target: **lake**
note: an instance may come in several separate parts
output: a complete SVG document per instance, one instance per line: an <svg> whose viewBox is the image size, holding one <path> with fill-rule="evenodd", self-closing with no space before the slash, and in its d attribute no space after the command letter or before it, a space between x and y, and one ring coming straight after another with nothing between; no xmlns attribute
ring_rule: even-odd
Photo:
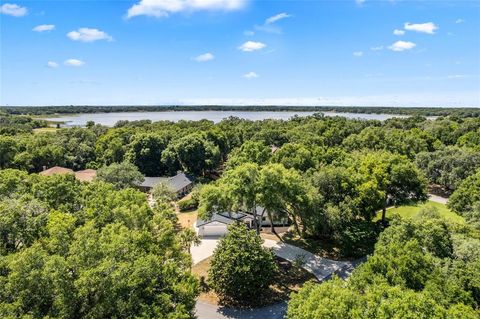
<svg viewBox="0 0 480 319"><path fill-rule="evenodd" d="M259 120L270 119L287 120L295 116L309 116L316 112L308 112L280 111L276 112L254 111L167 111L163 112L123 112L101 113L87 113L55 116L43 118L50 121L60 121L65 123L65 126L85 126L88 121L94 121L95 123L113 127L115 123L121 120L127 120L131 121L138 120L165 121L171 121L176 122L182 120L190 120L192 121L204 119L210 120L217 123L224 119L232 116L248 120ZM341 116L353 119L353 118L369 120L384 120L395 117L407 117L402 115L379 114L343 113L329 112L322 112L326 116Z"/></svg>

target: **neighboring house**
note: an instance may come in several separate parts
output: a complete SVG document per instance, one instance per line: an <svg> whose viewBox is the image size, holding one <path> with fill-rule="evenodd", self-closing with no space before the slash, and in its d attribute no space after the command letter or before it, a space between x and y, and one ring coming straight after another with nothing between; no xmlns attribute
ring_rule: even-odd
<svg viewBox="0 0 480 319"><path fill-rule="evenodd" d="M198 236L205 237L216 237L223 236L227 233L229 225L235 222L241 222L246 224L250 228L252 228L254 219L253 215L245 212L224 212L220 213L214 213L209 220L198 219L195 224L195 230ZM274 218L273 224L276 226L285 226L289 225L288 218L280 218L276 219ZM261 226L264 227L271 226L271 221L265 213L261 222ZM257 213L259 218L263 210L262 207L257 206Z"/></svg>
<svg viewBox="0 0 480 319"><path fill-rule="evenodd" d="M76 171L75 174L76 179L77 179L83 182L92 182L95 178L97 174L97 171L93 169L85 169L87 170Z"/></svg>
<svg viewBox="0 0 480 319"><path fill-rule="evenodd" d="M90 169L83 170L74 172L72 169L62 167L58 166L55 166L48 169L45 168L42 172L38 173L43 176L63 175L70 174L75 175L76 179L83 182L89 182L93 181L96 176L96 170Z"/></svg>
<svg viewBox="0 0 480 319"><path fill-rule="evenodd" d="M48 169L47 170L44 166L44 170L42 172L38 173L43 176L63 175L68 174L74 174L74 171L71 169L66 168L58 166L55 166Z"/></svg>
<svg viewBox="0 0 480 319"><path fill-rule="evenodd" d="M144 181L138 185L141 190L145 192L149 192L155 185L162 182L167 184L177 195L177 197L181 197L187 194L192 190L193 186L193 181L185 173L181 172L177 172L176 176L168 177L145 177Z"/></svg>

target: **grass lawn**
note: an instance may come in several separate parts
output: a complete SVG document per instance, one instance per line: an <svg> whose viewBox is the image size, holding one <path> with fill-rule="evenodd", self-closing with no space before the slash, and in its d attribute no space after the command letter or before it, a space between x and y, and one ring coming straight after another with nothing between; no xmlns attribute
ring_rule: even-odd
<svg viewBox="0 0 480 319"><path fill-rule="evenodd" d="M184 228L192 228L195 223L197 219L197 212L196 210L194 211L182 213L177 213L177 215L180 225Z"/></svg>
<svg viewBox="0 0 480 319"><path fill-rule="evenodd" d="M36 135L38 133L51 132L56 132L57 130L57 128L53 127L45 127L43 128L39 128L33 129L33 131Z"/></svg>
<svg viewBox="0 0 480 319"><path fill-rule="evenodd" d="M464 223L465 221L463 217L453 212L449 209L443 204L431 201L427 201L427 202L416 205L408 205L404 206L394 207L387 209L386 215L387 219L393 215L394 213L399 215L405 218L411 218L418 214L423 208L431 207L435 207L441 216L449 220L459 223ZM375 220L381 220L381 211L377 215Z"/></svg>
<svg viewBox="0 0 480 319"><path fill-rule="evenodd" d="M305 282L313 280L312 281L318 282L315 276L302 268L296 268L291 265L291 263L278 257L275 259L280 269L278 276L275 280L275 284L270 287L270 291L263 296L263 298L259 298L259 303L251 306L254 307L260 307L276 303L283 300L288 300L291 293L296 292L302 287ZM239 305L232 305L221 301L219 297L215 293L207 284L208 272L212 256L193 266L192 273L201 280L201 292L198 300L217 305L223 305L232 307L236 307Z"/></svg>

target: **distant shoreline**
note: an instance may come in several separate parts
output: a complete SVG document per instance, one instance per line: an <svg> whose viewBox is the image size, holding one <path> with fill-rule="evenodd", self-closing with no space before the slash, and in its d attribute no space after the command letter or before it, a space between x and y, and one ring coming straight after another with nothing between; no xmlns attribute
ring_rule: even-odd
<svg viewBox="0 0 480 319"><path fill-rule="evenodd" d="M201 106L186 105L152 106L132 105L120 106L116 105L114 106L13 106L4 106L0 107L0 112L5 112L9 114L22 115L49 115L97 113L128 112L161 112L184 111L228 111L275 112L325 112L348 113L371 114L405 115L414 116L445 116L454 115L462 117L480 117L480 108L472 108L464 107L460 108L434 107L375 107L353 106L283 106L279 105L263 106L254 106L207 105Z"/></svg>

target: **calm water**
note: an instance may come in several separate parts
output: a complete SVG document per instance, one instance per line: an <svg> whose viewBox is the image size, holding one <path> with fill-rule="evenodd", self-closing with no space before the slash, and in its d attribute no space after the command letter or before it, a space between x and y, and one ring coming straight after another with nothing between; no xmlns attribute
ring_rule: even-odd
<svg viewBox="0 0 480 319"><path fill-rule="evenodd" d="M294 116L306 116L311 115L315 112L267 112L245 111L168 111L164 112L123 112L101 113L89 113L60 116L46 118L46 120L57 121L61 121L65 122L67 126L84 126L89 121L93 121L98 124L109 126L113 126L117 121L124 120L134 121L135 120L150 120L154 122L163 120L176 122L182 120L198 120L205 119L210 120L216 123L224 119L232 116L244 119L251 120L278 119L287 120ZM323 112L325 116L342 116L348 118L370 119L383 120L394 117L406 117L400 115L378 114L337 113L333 112Z"/></svg>

